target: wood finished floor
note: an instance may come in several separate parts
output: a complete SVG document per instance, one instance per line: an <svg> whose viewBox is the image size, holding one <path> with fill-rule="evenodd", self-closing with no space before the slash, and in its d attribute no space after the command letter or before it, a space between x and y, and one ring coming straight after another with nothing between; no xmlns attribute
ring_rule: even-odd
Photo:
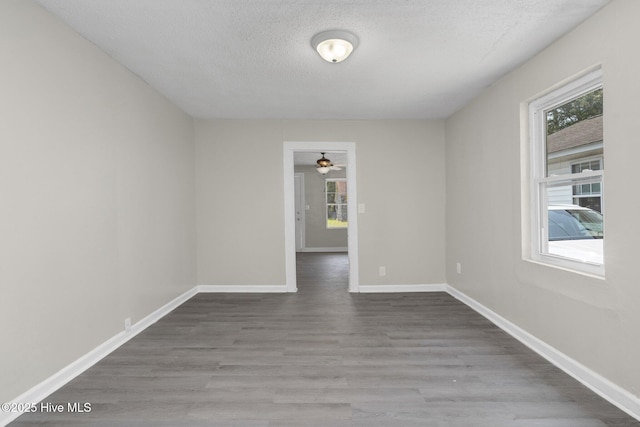
<svg viewBox="0 0 640 427"><path fill-rule="evenodd" d="M81 414L25 414L10 425L17 426L370 426L484 426L551 427L640 426L636 421L582 386L451 296L444 293L384 294L348 294L347 289L347 262L345 254L298 254L298 294L199 294L46 399L46 403L91 402L92 412Z"/></svg>

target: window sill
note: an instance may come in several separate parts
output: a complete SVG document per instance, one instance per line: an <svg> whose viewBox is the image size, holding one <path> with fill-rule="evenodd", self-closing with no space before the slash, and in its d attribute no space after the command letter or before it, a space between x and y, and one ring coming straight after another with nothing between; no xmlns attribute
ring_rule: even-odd
<svg viewBox="0 0 640 427"><path fill-rule="evenodd" d="M580 262L575 263L569 260L555 259L552 257L545 257L545 259L539 259L523 258L523 261L530 263L563 271L603 281L605 280L604 267L599 267L593 266L594 270L599 270L602 272L588 271L579 267L592 267L587 265L583 266ZM579 264L575 267L572 267L572 264ZM548 262L546 258L552 258Z"/></svg>

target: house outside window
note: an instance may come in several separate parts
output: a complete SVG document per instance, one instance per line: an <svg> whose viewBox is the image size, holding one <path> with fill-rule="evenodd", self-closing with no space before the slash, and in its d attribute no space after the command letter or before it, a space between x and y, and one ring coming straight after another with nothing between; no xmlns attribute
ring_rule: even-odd
<svg viewBox="0 0 640 427"><path fill-rule="evenodd" d="M602 185L598 182L589 183L579 184L573 186L573 204L592 209L602 213ZM603 170L603 157L598 157L600 158L571 164L573 174L580 173L586 171L594 171Z"/></svg>
<svg viewBox="0 0 640 427"><path fill-rule="evenodd" d="M335 179L326 179L325 182L326 206L326 227L330 229L335 228L348 228L348 222L347 187L347 181L343 178L337 178Z"/></svg>
<svg viewBox="0 0 640 427"><path fill-rule="evenodd" d="M531 158L531 224L532 258L537 261L582 272L604 276L604 223L603 219L604 191L603 89L601 71L597 70L529 103Z"/></svg>

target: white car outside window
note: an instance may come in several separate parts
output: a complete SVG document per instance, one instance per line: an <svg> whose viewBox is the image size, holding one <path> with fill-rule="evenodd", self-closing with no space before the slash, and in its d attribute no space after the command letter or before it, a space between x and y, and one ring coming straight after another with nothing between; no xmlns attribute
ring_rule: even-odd
<svg viewBox="0 0 640 427"><path fill-rule="evenodd" d="M548 207L548 254L597 265L603 265L603 240L604 235L603 224L603 218L601 214L591 209L575 205L554 205Z"/></svg>

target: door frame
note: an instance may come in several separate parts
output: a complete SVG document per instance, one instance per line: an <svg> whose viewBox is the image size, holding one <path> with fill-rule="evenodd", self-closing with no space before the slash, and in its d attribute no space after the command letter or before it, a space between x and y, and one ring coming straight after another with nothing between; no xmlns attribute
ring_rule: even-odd
<svg viewBox="0 0 640 427"><path fill-rule="evenodd" d="M349 282L349 292L359 292L358 232L357 211L356 155L356 144L352 142L289 141L284 141L283 156L284 181L285 263L286 292L297 292L296 265L295 217L294 152L324 152L329 153L333 151L347 152L347 168L346 173L347 177L348 199L347 204L349 225L347 230L348 240Z"/></svg>
<svg viewBox="0 0 640 427"><path fill-rule="evenodd" d="M303 251L306 247L306 211L305 206L306 202L305 197L305 174L296 172L294 175L294 181L299 180L298 194L294 193L296 197L295 203L299 218L297 218L295 223L298 235L296 237L296 251Z"/></svg>

